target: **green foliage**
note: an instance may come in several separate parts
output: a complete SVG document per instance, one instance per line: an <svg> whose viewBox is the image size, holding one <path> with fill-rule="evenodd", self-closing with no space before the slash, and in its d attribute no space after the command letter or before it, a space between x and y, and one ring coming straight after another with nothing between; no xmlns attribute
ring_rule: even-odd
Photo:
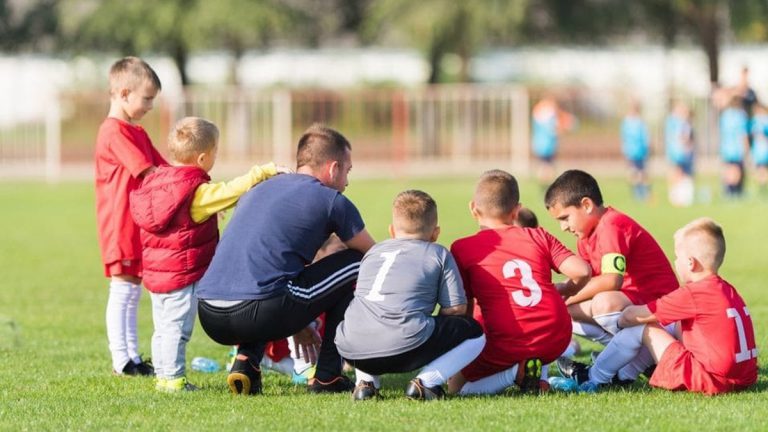
<svg viewBox="0 0 768 432"><path fill-rule="evenodd" d="M593 395L552 394L541 397L521 397L512 392L502 396L455 399L434 403L411 403L401 396L410 374L384 377L384 401L356 404L346 395L323 396L307 395L302 388L291 385L288 378L273 374L265 375L265 395L257 397L234 397L227 393L224 372L210 374L190 372L190 380L203 388L198 393L171 395L154 392L152 379L112 377L105 333L104 314L107 298L107 280L102 276L96 239L93 184L87 183L53 185L24 183L1 183L0 189L2 236L0 254L0 327L12 320L18 328L19 344L1 338L9 333L0 330L0 430L361 430L558 430L581 431L608 430L634 431L679 430L745 431L765 429L765 393L768 388L768 357L763 349L768 343L768 300L763 291L768 272L765 267L764 215L768 204L754 199L743 202L716 202L684 209L670 208L663 200L665 189L662 182L654 183L657 201L647 206L630 200L628 186L621 178L599 177L607 203L627 212L649 229L671 257L673 231L695 217L708 215L723 224L729 247L722 273L745 297L755 324L761 365L759 385L747 392L716 397L652 390L643 382L625 390L613 390ZM385 239L392 198L402 189L417 188L429 192L437 200L442 231L440 242L445 245L477 230L467 208L476 178L452 178L416 180L355 180L354 173L347 195L357 203L374 237ZM538 214L540 222L573 248L574 237L559 231L542 206L542 192L532 181L521 181L523 203ZM188 346L187 357L204 356L223 361L229 348L212 343L198 325ZM148 354L152 325L149 297L144 293L139 310L139 334L141 349ZM706 179L705 186L716 187L716 179Z"/></svg>

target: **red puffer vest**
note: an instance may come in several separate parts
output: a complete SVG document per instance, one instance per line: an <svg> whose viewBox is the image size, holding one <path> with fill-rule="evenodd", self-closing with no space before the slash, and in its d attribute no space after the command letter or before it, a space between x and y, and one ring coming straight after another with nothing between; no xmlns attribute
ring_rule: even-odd
<svg viewBox="0 0 768 432"><path fill-rule="evenodd" d="M143 250L143 283L152 293L167 293L187 286L201 279L212 259L219 238L217 218L213 216L201 223L195 223L190 216L190 208L195 191L200 184L207 182L211 179L206 172L198 167L184 166L171 167L163 166L157 168L150 174L145 177L140 187L130 194L130 210L135 221L141 229L141 238Z"/></svg>

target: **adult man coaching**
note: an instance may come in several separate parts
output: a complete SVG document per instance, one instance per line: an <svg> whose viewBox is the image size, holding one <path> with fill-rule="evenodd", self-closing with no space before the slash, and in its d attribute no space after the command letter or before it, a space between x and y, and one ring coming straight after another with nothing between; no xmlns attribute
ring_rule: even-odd
<svg viewBox="0 0 768 432"><path fill-rule="evenodd" d="M346 188L351 167L351 147L347 139L335 130L316 124L305 131L298 143L296 173L280 175L253 188L242 197L223 235L211 264L199 286L199 316L203 329L217 343L240 346L227 381L232 392L238 394L257 394L261 392L261 375L259 367L266 342L294 335L298 344L311 351L319 342L319 337L310 323L321 313L326 312L326 323L315 374L308 386L310 393L351 391L354 386L341 372L341 359L334 343L336 328L352 298L360 261L364 253L374 244L357 209L342 193ZM312 263L313 256L333 232L348 248Z"/></svg>

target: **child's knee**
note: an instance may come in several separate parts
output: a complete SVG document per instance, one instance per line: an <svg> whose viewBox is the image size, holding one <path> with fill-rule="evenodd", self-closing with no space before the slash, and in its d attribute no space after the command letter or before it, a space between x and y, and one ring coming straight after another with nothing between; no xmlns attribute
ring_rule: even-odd
<svg viewBox="0 0 768 432"><path fill-rule="evenodd" d="M608 292L602 292L595 295L592 300L591 309L592 317L621 311L633 303L624 294L618 291L610 291Z"/></svg>

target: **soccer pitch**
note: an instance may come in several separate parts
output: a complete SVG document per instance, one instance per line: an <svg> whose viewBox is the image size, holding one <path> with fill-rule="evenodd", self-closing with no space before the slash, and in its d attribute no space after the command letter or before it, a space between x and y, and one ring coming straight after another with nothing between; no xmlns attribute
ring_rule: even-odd
<svg viewBox="0 0 768 432"><path fill-rule="evenodd" d="M264 396L236 397L228 393L224 372L208 374L189 371L190 382L202 387L201 391L183 394L156 393L152 379L112 377L104 321L108 281L102 276L96 237L93 185L89 183L42 184L38 183L0 183L0 225L4 226L0 249L0 430L356 430L452 431L457 430L639 430L765 430L767 426L768 357L764 351L768 341L768 295L764 294L768 271L768 239L764 222L768 201L750 198L740 202L724 202L714 193L713 202L682 209L669 207L665 200L666 188L661 180L654 184L655 200L647 205L632 201L625 179L598 176L606 203L624 211L648 229L672 258L672 232L697 216L711 216L723 226L728 248L721 274L738 289L746 301L754 322L761 369L758 384L747 392L715 397L651 390L644 381L628 389L610 390L595 394L550 394L534 397L514 394L420 403L406 400L402 393L411 374L384 376L383 400L354 403L349 395L307 395L304 388L292 386L288 377L272 374L264 375ZM371 233L378 241L386 237L392 198L401 190L413 188L425 190L437 200L442 233L439 242L447 246L456 238L473 233L477 228L467 209L475 178L416 180L356 180L353 175L346 194L358 205ZM540 223L574 250L576 238L559 230L542 205L543 190L530 181L521 182L522 202L537 213ZM198 325L188 346L188 362L197 355L223 361L229 348L212 343ZM140 349L149 357L152 328L149 295L143 295L139 312ZM594 345L586 344L585 359ZM718 190L714 178L708 187Z"/></svg>

